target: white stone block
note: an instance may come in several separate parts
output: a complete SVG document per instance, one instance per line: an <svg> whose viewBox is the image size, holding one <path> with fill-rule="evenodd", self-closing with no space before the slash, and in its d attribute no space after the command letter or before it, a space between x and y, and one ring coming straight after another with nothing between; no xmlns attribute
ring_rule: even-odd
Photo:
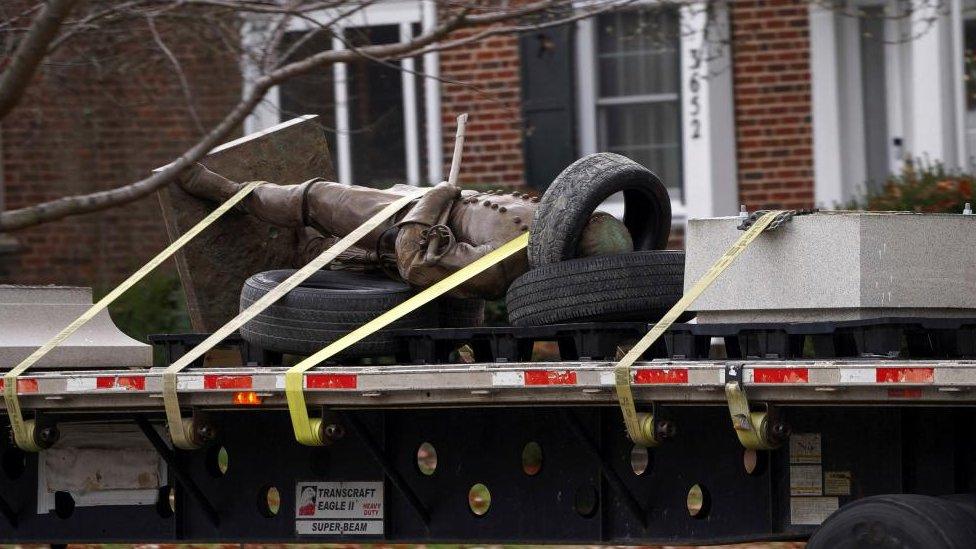
<svg viewBox="0 0 976 549"><path fill-rule="evenodd" d="M90 308L93 302L91 288L48 286L20 286L0 285L0 372L15 366ZM127 336L114 325L107 311L102 311L39 361L31 368L89 368L148 367L152 365L152 350L150 346Z"/></svg>
<svg viewBox="0 0 976 549"><path fill-rule="evenodd" d="M801 322L911 316L946 317L976 317L976 215L853 212L825 212L797 217L774 231L763 233L692 306L701 323L738 322ZM730 217L689 220L686 238L685 288L686 292L743 232L736 229L740 219Z"/></svg>

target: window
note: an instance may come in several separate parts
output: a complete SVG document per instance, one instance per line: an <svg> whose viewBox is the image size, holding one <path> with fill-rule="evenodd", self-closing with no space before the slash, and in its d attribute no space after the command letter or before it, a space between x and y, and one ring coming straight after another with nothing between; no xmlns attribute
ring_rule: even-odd
<svg viewBox="0 0 976 549"><path fill-rule="evenodd" d="M380 187L401 183L437 182L441 179L442 162L437 53L429 53L420 58L403 59L394 65L365 60L358 63L340 63L286 81L269 93L266 103L247 120L246 129L249 133L304 114L316 114L327 132L338 180L344 183ZM325 33L308 34L315 28L306 21L295 18L280 45L282 53L291 52L291 59L299 59L323 50L406 41L436 24L433 4L410 0L392 0L372 5L342 20L341 35L333 37ZM245 41L260 43L259 31L245 29ZM332 20L330 14L324 12L315 19ZM245 75L253 74L253 69L245 65Z"/></svg>
<svg viewBox="0 0 976 549"><path fill-rule="evenodd" d="M690 217L734 215L739 210L731 63L728 13L722 2L703 10L700 3L682 3L680 7L664 7L652 0L637 0L638 8L609 13L580 21L576 32L576 79L578 152L583 155L601 151L613 151L634 159L659 175L671 194L673 218L678 225ZM601 208L617 216L623 212L622 197L612 197Z"/></svg>
<svg viewBox="0 0 976 549"><path fill-rule="evenodd" d="M596 104L597 144L599 149L624 155L646 166L659 175L669 190L673 200L680 200L682 195L681 152L681 126L678 16L675 10L643 10L623 11L600 15L597 19L595 33L597 65Z"/></svg>

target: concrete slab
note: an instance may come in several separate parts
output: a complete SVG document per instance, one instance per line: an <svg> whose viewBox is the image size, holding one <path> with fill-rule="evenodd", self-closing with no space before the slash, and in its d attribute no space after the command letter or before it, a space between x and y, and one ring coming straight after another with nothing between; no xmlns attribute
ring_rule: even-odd
<svg viewBox="0 0 976 549"><path fill-rule="evenodd" d="M51 286L20 286L0 285L0 371L9 370L82 314L93 304L91 288ZM116 327L107 312L103 311L39 361L33 368L89 368L148 367L152 365L152 347L127 336Z"/></svg>
<svg viewBox="0 0 976 549"><path fill-rule="evenodd" d="M763 234L693 305L700 323L846 320L899 316L976 316L976 216L890 212L825 212L796 218L775 231ZM738 218L690 219L686 235L686 291L742 233L736 229Z"/></svg>

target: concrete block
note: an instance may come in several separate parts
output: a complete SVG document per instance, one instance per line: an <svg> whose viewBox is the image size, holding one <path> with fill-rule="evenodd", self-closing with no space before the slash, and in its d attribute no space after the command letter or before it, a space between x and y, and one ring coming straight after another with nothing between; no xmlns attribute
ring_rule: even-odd
<svg viewBox="0 0 976 549"><path fill-rule="evenodd" d="M825 212L795 218L778 229L761 235L692 306L701 323L738 322L799 322L862 319L899 316L976 317L976 216L883 212ZM685 290L689 289L718 257L743 233L737 230L738 218L690 219L686 237Z"/></svg>
<svg viewBox="0 0 976 549"><path fill-rule="evenodd" d="M50 286L20 286L0 285L0 371L9 370L82 314L93 304L91 288ZM148 367L152 365L152 347L127 336L116 327L106 311L102 311L31 368L85 368Z"/></svg>

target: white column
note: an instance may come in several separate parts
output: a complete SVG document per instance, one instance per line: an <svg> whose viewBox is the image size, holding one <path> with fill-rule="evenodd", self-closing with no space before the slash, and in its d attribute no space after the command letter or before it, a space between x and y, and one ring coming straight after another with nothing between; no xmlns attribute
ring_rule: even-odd
<svg viewBox="0 0 976 549"><path fill-rule="evenodd" d="M435 184L443 180L443 162L440 83L439 56L438 52L432 52L423 55L425 78L424 82L425 96L425 112L427 145L428 177L430 184ZM437 26L437 8L434 0L423 0L422 9L422 27L425 33L432 31Z"/></svg>
<svg viewBox="0 0 976 549"><path fill-rule="evenodd" d="M687 217L710 217L735 214L738 210L734 118L730 52L727 44L728 28L725 8L719 10L710 26L704 3L685 4L680 11L682 35L680 44L682 121L682 136L684 207Z"/></svg>
<svg viewBox="0 0 976 549"><path fill-rule="evenodd" d="M578 21L576 35L576 56L578 148L581 156L597 152L596 117L596 96L597 74L595 58L595 50L594 21L592 17Z"/></svg>
<svg viewBox="0 0 976 549"><path fill-rule="evenodd" d="M909 153L917 157L927 157L932 160L940 160L951 166L956 166L955 125L951 115L953 109L951 68L953 56L947 50L949 46L948 18L939 13L937 7L919 6L911 15L912 31L915 37L910 44L912 61L910 82L912 98L910 113L912 132Z"/></svg>
<svg viewBox="0 0 976 549"><path fill-rule="evenodd" d="M964 71L964 47L962 5L962 0L950 0L949 22L951 38L951 47L950 58L952 63L949 76L952 93L952 117L955 143L956 165L964 168L968 166L968 156L965 124L966 114Z"/></svg>
<svg viewBox="0 0 976 549"><path fill-rule="evenodd" d="M338 168L337 173L339 182L345 184L353 184L351 149L351 139L349 119L347 73L347 67L345 63L334 63L333 68L334 84L336 139L337 148L336 155ZM346 47L339 38L333 37L333 50L342 50Z"/></svg>
<svg viewBox="0 0 976 549"><path fill-rule="evenodd" d="M416 98L415 63L412 57L401 59L402 92L406 163L407 183L411 185L418 185L420 181L419 154L419 133ZM401 42L409 41L413 35L410 22L401 22L399 28L399 38Z"/></svg>
<svg viewBox="0 0 976 549"><path fill-rule="evenodd" d="M814 159L815 203L821 206L830 207L843 200L843 188L842 160L844 156L841 143L840 96L838 82L838 41L834 10L810 3L810 49Z"/></svg>

